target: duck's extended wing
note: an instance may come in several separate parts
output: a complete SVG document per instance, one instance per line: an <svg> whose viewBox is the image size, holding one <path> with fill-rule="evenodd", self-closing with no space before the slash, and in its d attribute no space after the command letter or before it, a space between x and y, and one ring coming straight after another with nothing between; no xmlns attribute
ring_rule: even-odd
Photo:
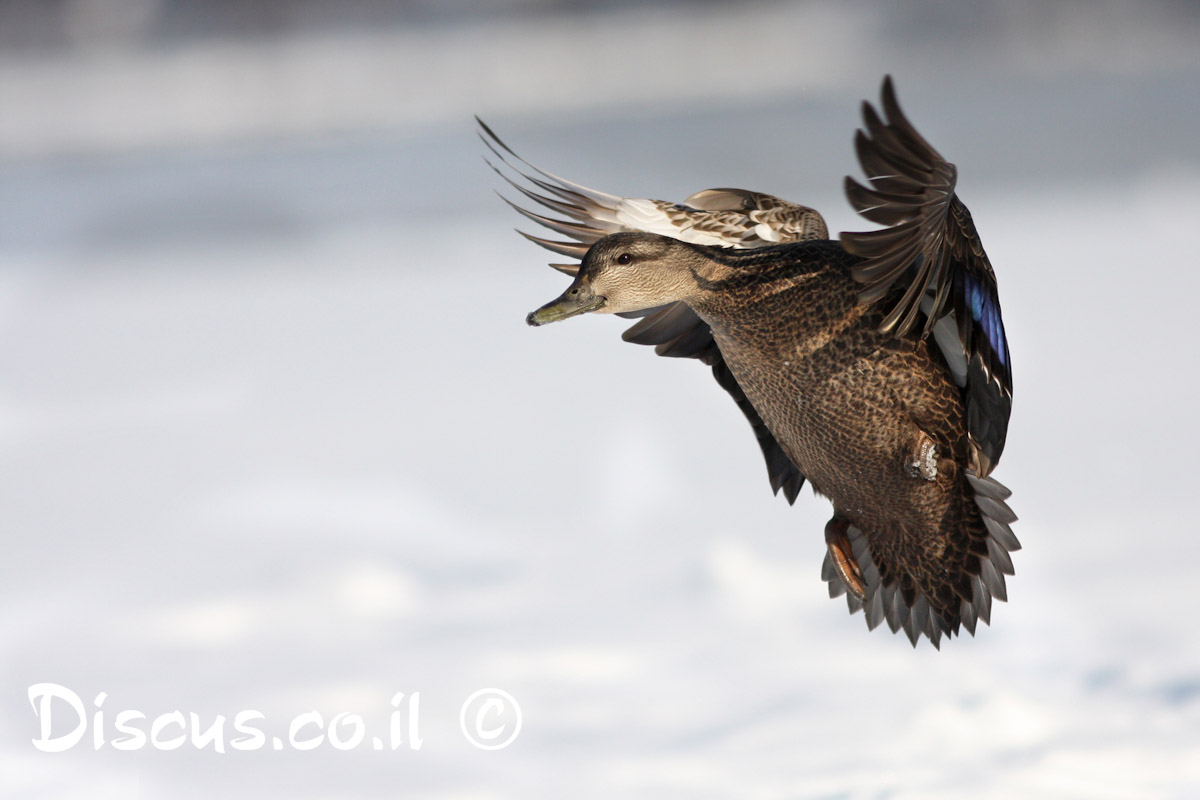
<svg viewBox="0 0 1200 800"><path fill-rule="evenodd" d="M652 232L695 243L742 248L829 237L823 218L814 210L761 193L725 188L704 190L689 197L685 204L622 197L590 189L547 172L527 162L510 149L478 118L481 138L500 162L529 185L524 185L489 162L493 169L528 199L567 218L561 219L538 214L509 202L522 215L575 241L557 241L521 233L528 239L559 254L580 259L594 242L610 233L625 231ZM805 480L780 447L726 365L708 326L685 304L680 302L632 314L643 318L623 334L624 341L654 346L659 356L696 358L711 366L715 379L733 398L750 423L765 458L773 492L782 490L789 503L794 503ZM560 271L574 276L579 264L551 264Z"/></svg>
<svg viewBox="0 0 1200 800"><path fill-rule="evenodd" d="M1012 384L1010 357L1001 315L995 276L969 212L954 193L957 171L914 128L899 107L890 75L882 86L883 120L869 103L862 104L866 131L858 130L855 141L858 158L871 186L867 188L847 176L846 191L851 204L866 219L889 227L877 231L841 234L843 248L866 259L854 268L854 277L865 285L860 299L872 303L891 293L895 285L905 288L901 297L885 316L880 329L902 337L915 330L923 312L920 336L932 334L964 391L976 473L986 477L1003 452L1011 408Z"/></svg>
<svg viewBox="0 0 1200 800"><path fill-rule="evenodd" d="M477 118L480 137L495 157L517 177L513 178L489 161L489 165L524 197L564 218L556 218L533 212L503 198L523 216L575 241L552 240L524 234L530 240L558 254L580 259L593 242L606 235L623 231L639 231L660 234L696 244L744 248L811 239L828 239L828 232L824 220L816 210L758 192L724 188L696 192L682 204L650 199L622 197L594 190L542 170L518 156L489 127Z"/></svg>

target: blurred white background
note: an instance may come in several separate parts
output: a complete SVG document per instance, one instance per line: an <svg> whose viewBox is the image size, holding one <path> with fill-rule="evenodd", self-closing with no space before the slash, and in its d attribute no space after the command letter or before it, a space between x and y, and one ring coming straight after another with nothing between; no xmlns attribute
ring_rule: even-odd
<svg viewBox="0 0 1200 800"><path fill-rule="evenodd" d="M1200 643L1194 609L1200 527L1195 520L1197 222L1200 206L1200 12L1192 2L703 3L471 2L89 0L0 0L0 795L17 798L613 798L1189 798L1200 792ZM750 428L704 368L620 343L621 321L597 316L534 332L523 315L563 289L544 252L518 238L472 128L476 112L532 162L601 190L676 200L706 186L745 186L818 206L836 231L861 227L841 195L860 109L889 71L914 124L953 162L998 275L1015 364L1015 416L998 478L1013 488L1023 549L993 627L934 650L864 626L818 579L828 504L805 492L794 508L772 495ZM271 736L304 711L359 713L379 733L396 692L421 692L422 749L217 752L113 749L117 711L196 713L204 724L254 708ZM103 691L106 744L42 754L27 688L43 681L70 687L91 711ZM494 686L513 693L525 713L521 736L503 751L475 750L458 731L459 705L473 690Z"/></svg>

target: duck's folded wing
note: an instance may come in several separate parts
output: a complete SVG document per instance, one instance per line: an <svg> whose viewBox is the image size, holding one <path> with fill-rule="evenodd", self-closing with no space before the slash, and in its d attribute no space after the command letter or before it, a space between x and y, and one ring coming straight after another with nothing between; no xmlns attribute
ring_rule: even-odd
<svg viewBox="0 0 1200 800"><path fill-rule="evenodd" d="M782 490L789 503L794 503L804 483L805 479L785 453L743 391L728 367L708 325L686 304L677 302L651 310L644 318L623 333L622 338L626 341L646 345L654 345L658 355L670 357L687 357L696 358L711 366L715 379L733 398L752 426L766 462L772 489L777 495Z"/></svg>
<svg viewBox="0 0 1200 800"><path fill-rule="evenodd" d="M989 473L1003 451L1011 408L1012 386L1011 367L994 274L967 207L955 196L956 170L917 132L901 110L889 75L882 85L883 120L869 103L862 104L866 131L858 130L855 141L858 158L871 186L867 188L847 176L846 189L851 204L866 219L887 226L877 231L841 234L843 248L866 259L854 268L853 276L865 286L860 297L865 303L900 295L881 322L881 330L905 337L920 323L922 337L931 333L965 392L970 436L979 476Z"/></svg>

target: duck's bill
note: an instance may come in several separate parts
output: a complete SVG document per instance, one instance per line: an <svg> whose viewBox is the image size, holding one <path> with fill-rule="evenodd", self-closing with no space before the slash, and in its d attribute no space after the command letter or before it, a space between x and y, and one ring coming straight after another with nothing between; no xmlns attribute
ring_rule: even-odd
<svg viewBox="0 0 1200 800"><path fill-rule="evenodd" d="M532 326L539 326L597 310L603 307L606 301L605 297L595 295L587 285L577 280L560 297L541 307L527 316L527 323Z"/></svg>

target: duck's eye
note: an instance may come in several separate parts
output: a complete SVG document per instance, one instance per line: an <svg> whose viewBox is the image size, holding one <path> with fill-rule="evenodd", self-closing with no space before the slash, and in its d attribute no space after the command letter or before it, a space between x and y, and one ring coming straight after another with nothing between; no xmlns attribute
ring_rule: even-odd
<svg viewBox="0 0 1200 800"><path fill-rule="evenodd" d="M632 258L631 254L627 253L621 253L616 259L616 263L623 265L627 265L632 262Z"/></svg>

